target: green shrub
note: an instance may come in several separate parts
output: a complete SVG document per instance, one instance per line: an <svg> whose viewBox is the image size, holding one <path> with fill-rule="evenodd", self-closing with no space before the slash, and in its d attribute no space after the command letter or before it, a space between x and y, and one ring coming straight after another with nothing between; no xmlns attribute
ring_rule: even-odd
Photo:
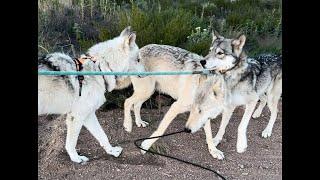
<svg viewBox="0 0 320 180"><path fill-rule="evenodd" d="M107 40L119 35L122 29L129 25L137 32L137 43L139 47L152 43L165 44L181 47L204 56L208 53L211 40L211 30L216 30L222 35L228 38L234 38L244 33L247 37L245 49L249 56L253 56L263 53L281 53L282 43L281 0L238 0L234 2L230 2L230 0L117 0L77 0L73 1L73 5L69 7L65 7L56 0L38 0L38 55L42 55L49 52L60 51L73 55L78 55L84 52L95 43ZM129 97L132 92L129 90L120 91L118 95L116 91L108 94L107 103L113 103L120 107L125 98ZM151 104L157 104L152 102L147 102Z"/></svg>
<svg viewBox="0 0 320 180"><path fill-rule="evenodd" d="M196 27L187 38L188 39L186 45L184 46L185 48L186 49L190 51L201 55L204 56L208 54L209 48L207 47L210 47L211 41L212 40L210 28L208 29L201 29L201 27Z"/></svg>

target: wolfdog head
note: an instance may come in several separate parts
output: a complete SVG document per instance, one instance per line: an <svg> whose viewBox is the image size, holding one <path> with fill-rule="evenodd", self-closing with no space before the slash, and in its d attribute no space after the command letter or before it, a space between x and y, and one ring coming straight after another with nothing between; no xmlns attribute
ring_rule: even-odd
<svg viewBox="0 0 320 180"><path fill-rule="evenodd" d="M218 34L215 30L212 34L212 45L211 43L209 54L200 62L204 68L210 69L217 70L221 72L229 70L236 66L237 62L238 64L242 55L243 57L243 47L245 43L246 39L245 35L242 35L235 39L227 39Z"/></svg>
<svg viewBox="0 0 320 180"><path fill-rule="evenodd" d="M115 38L95 45L88 50L88 54L96 58L97 62L99 62L102 70L113 71L125 72L132 71L145 71L144 66L139 63L138 53L139 55L139 48L136 43L136 32L132 31L130 25L121 32L119 36Z"/></svg>
<svg viewBox="0 0 320 180"><path fill-rule="evenodd" d="M223 77L219 74L215 74L217 75L208 76L208 78L202 76L200 82L199 87L195 95L195 100L191 108L190 114L188 120L186 124L186 128L190 130L193 133L199 130L206 123L209 118L214 118L219 115L222 111L225 103L225 99L226 91Z"/></svg>

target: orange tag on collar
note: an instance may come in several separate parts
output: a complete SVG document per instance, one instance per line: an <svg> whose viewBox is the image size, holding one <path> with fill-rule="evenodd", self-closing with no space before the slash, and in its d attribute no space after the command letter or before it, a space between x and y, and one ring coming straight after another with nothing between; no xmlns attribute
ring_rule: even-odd
<svg viewBox="0 0 320 180"><path fill-rule="evenodd" d="M92 56L87 55L85 56L80 56L82 57L78 58L78 60L82 65L86 59L90 59L91 61L96 62L96 58Z"/></svg>
<svg viewBox="0 0 320 180"><path fill-rule="evenodd" d="M84 57L80 58L82 57L78 58L78 61L82 64L83 64L86 58L82 58Z"/></svg>

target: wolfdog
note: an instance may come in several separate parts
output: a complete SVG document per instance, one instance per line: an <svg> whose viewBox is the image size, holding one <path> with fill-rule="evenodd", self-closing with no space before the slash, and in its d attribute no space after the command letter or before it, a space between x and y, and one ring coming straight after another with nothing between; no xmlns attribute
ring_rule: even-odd
<svg viewBox="0 0 320 180"><path fill-rule="evenodd" d="M126 131L131 132L132 128L131 109L133 105L134 115L135 113L135 122L138 127L145 127L148 123L141 120L140 112L141 106L154 92L155 90L169 95L176 100L165 115L158 128L151 136L152 137L159 136L163 134L173 119L179 114L189 111L194 100L195 93L199 85L203 80L202 75L196 74L198 75L184 75L162 76L148 76L143 78L131 77L132 85L133 83L134 92L132 96L124 101L124 127ZM185 71L202 70L203 68L200 63L203 57L180 48L166 45L151 44L141 48L139 52L139 62L144 65L146 71ZM204 128L206 136L206 142L207 142L210 154L215 158L222 159L224 154L216 148L213 143L210 122L208 121ZM141 147L148 150L157 139L149 139L142 142ZM142 150L142 154L146 152Z"/></svg>
<svg viewBox="0 0 320 180"><path fill-rule="evenodd" d="M99 123L97 118L95 112L106 100L104 94L106 90L109 92L115 89L123 88L128 85L122 83L122 79L115 76L84 76L80 84L76 76L66 75L61 76L38 76L38 115L45 114L67 114L66 122L67 126L67 134L65 147L71 160L78 163L88 161L88 158L84 156L79 156L75 149L79 133L83 125L88 129L91 134L95 137L107 153L117 157L121 154L122 148L118 146L116 147L111 146L107 137ZM135 42L136 36L129 26L121 32L120 36L110 40L96 44L88 50L87 55L82 55L80 59L83 66L83 71L119 71L123 72L132 71L144 71L144 67L137 61L139 49ZM39 60L38 65L38 70L67 71L77 71L77 64L70 56L60 53L53 53L47 55Z"/></svg>
<svg viewBox="0 0 320 180"><path fill-rule="evenodd" d="M214 32L209 54L200 62L205 68L212 69L216 72L220 73L223 77L224 81L219 89L222 94L220 96L225 98L225 101L209 100L215 98L216 94L213 87L210 87L213 83L209 81L198 90L196 97L197 101L193 105L186 127L192 131L190 132L195 132L201 128L207 122L210 117L215 117L218 110L223 105L222 119L219 130L216 136L213 140L215 146L219 144L225 132L225 129L234 110L238 106L245 105L245 111L238 128L237 145L237 152L241 153L245 151L247 147L247 141L246 132L248 124L252 114L254 118L259 117L266 103L271 111L271 116L268 124L262 133L262 137L266 138L271 136L273 126L277 117L278 109L278 102L282 93L282 56L278 55L262 55L254 59L247 57L242 49L247 38L243 35L236 39L228 39L221 36L216 32ZM260 100L259 106L254 113L256 104Z"/></svg>

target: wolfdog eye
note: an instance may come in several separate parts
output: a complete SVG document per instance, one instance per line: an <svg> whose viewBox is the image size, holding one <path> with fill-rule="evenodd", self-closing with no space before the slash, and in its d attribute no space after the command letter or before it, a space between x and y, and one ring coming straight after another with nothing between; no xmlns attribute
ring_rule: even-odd
<svg viewBox="0 0 320 180"><path fill-rule="evenodd" d="M140 59L138 57L137 62L140 62Z"/></svg>
<svg viewBox="0 0 320 180"><path fill-rule="evenodd" d="M216 54L221 55L223 54L223 52L219 52Z"/></svg>
<svg viewBox="0 0 320 180"><path fill-rule="evenodd" d="M199 113L201 113L201 109L199 109Z"/></svg>

